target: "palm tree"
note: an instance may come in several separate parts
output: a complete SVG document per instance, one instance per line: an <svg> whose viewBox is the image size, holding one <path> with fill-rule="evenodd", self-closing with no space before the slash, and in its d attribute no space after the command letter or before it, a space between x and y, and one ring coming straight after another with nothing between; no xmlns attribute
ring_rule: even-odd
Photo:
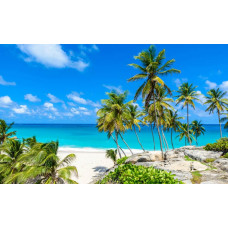
<svg viewBox="0 0 228 228"><path fill-rule="evenodd" d="M117 150L109 149L110 150L106 150L106 158L110 158L114 163L115 166L117 159Z"/></svg>
<svg viewBox="0 0 228 228"><path fill-rule="evenodd" d="M185 139L185 147L186 145L186 141L190 141L190 143L194 140L193 133L192 129L189 129L187 124L184 123L180 125L178 130L179 134L179 141L181 141L184 137Z"/></svg>
<svg viewBox="0 0 228 228"><path fill-rule="evenodd" d="M127 107L132 103L132 101L125 103L125 101L127 97L127 91L121 94L116 92L117 91L114 91L106 94L110 97L107 99L102 100L103 106L102 104L102 108L97 111L97 117L98 115L97 124L98 129L100 132L105 131L103 132L108 132L108 137L110 138L114 132L115 134L115 140L114 140L117 146L117 150L120 157L121 159L121 155L118 140L118 136L120 136L123 141L127 146L131 153L133 154L130 148L126 142L121 134L122 132L124 133L126 129L126 125L128 124L129 116L129 111Z"/></svg>
<svg viewBox="0 0 228 228"><path fill-rule="evenodd" d="M191 126L192 132L193 130L193 135L195 135L196 139L196 144L198 147L198 143L197 139L202 133L204 136L205 129L201 123L201 121L194 120L193 122L192 120Z"/></svg>
<svg viewBox="0 0 228 228"><path fill-rule="evenodd" d="M189 132L189 106L191 106L194 110L195 108L194 100L195 101L201 101L197 98L199 95L200 94L196 91L194 90L198 87L196 85L194 88L193 84L185 83L183 83L179 88L177 92L179 94L175 97L179 98L176 101L176 105L177 105L182 102L183 103L182 108L183 109L186 105L187 109L187 128ZM191 141L189 135L188 137L188 141L191 145Z"/></svg>
<svg viewBox="0 0 228 228"><path fill-rule="evenodd" d="M221 116L221 112L223 112L228 106L228 99L224 98L227 92L223 92L218 88L217 90L213 89L207 92L206 101L205 100L204 104L208 104L210 106L205 110L210 112L208 113L210 114L215 112L213 111L216 111L218 115L218 117L220 128L220 136L222 139L222 132L220 116Z"/></svg>
<svg viewBox="0 0 228 228"><path fill-rule="evenodd" d="M171 132L171 138L172 148L174 149L172 134L173 130L175 131L173 132L177 132L179 129L180 124L181 126L181 122L178 120L184 119L183 117L179 117L176 110L175 112L172 110L167 110L167 118L166 122L168 127L166 127L168 131L170 128Z"/></svg>
<svg viewBox="0 0 228 228"><path fill-rule="evenodd" d="M15 179L17 183L27 183L50 184L61 184L65 183L72 184L76 184L78 183L71 178L72 174L78 175L77 168L73 166L68 165L76 158L76 154L70 154L61 160L57 154L59 145L58 141L54 142L46 143L42 144L40 143L35 146L27 153L26 153L20 157L19 161L27 166L22 170L22 171L8 177L5 183L11 183L15 181Z"/></svg>
<svg viewBox="0 0 228 228"><path fill-rule="evenodd" d="M8 125L6 123L4 120L0 119L0 144L1 144L7 139L12 136L16 134L16 131L8 132L12 127L14 124L14 122Z"/></svg>
<svg viewBox="0 0 228 228"><path fill-rule="evenodd" d="M136 101L140 94L142 94L142 98L145 99L145 107L148 108L150 100L152 98L154 102L155 117L155 121L158 132L160 143L160 145L162 153L163 153L161 136L159 127L158 123L156 106L155 105L156 104L155 99L156 101L155 92L155 85L157 84L161 85L166 88L169 93L171 93L171 91L168 87L164 82L161 77L167 75L174 73L180 73L180 70L175 69L171 67L175 61L176 60L172 59L163 64L163 60L165 59L165 49L158 53L157 57L156 54L156 50L154 46L153 45L149 47L149 49L138 54L138 56L135 56L135 59L140 61L141 65L133 63L129 65L132 66L141 71L139 73L127 80L130 82L131 81L144 80L143 84L139 87L135 95L135 99Z"/></svg>
<svg viewBox="0 0 228 228"><path fill-rule="evenodd" d="M135 126L137 126L139 130L139 132L141 128L139 124L145 124L145 122L140 119L143 115L144 117L144 113L138 110L138 106L136 105L130 104L128 107L129 111L129 115L128 126L131 130L133 128L136 135L138 141L140 145L143 150L144 151L145 151L140 141L137 133L136 130Z"/></svg>

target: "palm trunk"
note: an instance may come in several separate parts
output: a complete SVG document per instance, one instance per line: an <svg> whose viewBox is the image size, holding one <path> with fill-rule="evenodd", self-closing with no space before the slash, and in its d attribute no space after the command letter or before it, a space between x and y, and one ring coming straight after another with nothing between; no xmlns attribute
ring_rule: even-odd
<svg viewBox="0 0 228 228"><path fill-rule="evenodd" d="M196 144L198 147L197 135L196 136Z"/></svg>
<svg viewBox="0 0 228 228"><path fill-rule="evenodd" d="M218 116L220 128L220 136L222 139L222 132L221 123L220 116L220 112L218 110Z"/></svg>
<svg viewBox="0 0 228 228"><path fill-rule="evenodd" d="M187 129L188 133L187 131L188 135L188 141L190 144L191 146L191 143L189 133L189 108L187 103Z"/></svg>
<svg viewBox="0 0 228 228"><path fill-rule="evenodd" d="M163 145L166 153L167 150L164 138L163 134L162 133L162 137Z"/></svg>
<svg viewBox="0 0 228 228"><path fill-rule="evenodd" d="M155 146L155 142L153 130L152 124L149 125L151 125L151 129L152 135L154 146L154 152L156 147Z"/></svg>
<svg viewBox="0 0 228 228"><path fill-rule="evenodd" d="M121 134L119 133L120 136L122 140L128 148L130 151L133 156L133 152L132 151L126 142L123 138Z"/></svg>
<svg viewBox="0 0 228 228"><path fill-rule="evenodd" d="M120 149L123 153L125 157L126 155L123 149L119 146ZM111 133L111 135L115 143L117 144L116 140L115 139Z"/></svg>
<svg viewBox="0 0 228 228"><path fill-rule="evenodd" d="M174 149L173 141L172 134L172 127L171 130L171 140L172 148Z"/></svg>
<svg viewBox="0 0 228 228"><path fill-rule="evenodd" d="M153 97L154 105L154 109L155 117L156 125L158 132L159 137L160 145L161 150L163 159L164 159L164 155L162 145L162 141L159 127L158 122L156 110L155 96L155 92L153 90Z"/></svg>
<svg viewBox="0 0 228 228"><path fill-rule="evenodd" d="M167 150L169 150L169 148L165 135L163 130L161 126L161 130L166 144Z"/></svg>
<svg viewBox="0 0 228 228"><path fill-rule="evenodd" d="M120 158L122 158L121 154L119 150L118 139L118 134L116 130L115 132L116 140L117 150Z"/></svg>
<svg viewBox="0 0 228 228"><path fill-rule="evenodd" d="M145 151L140 141L137 133L135 127L134 123L133 125L134 131L137 137L137 139L140 145L144 152L145 152Z"/></svg>

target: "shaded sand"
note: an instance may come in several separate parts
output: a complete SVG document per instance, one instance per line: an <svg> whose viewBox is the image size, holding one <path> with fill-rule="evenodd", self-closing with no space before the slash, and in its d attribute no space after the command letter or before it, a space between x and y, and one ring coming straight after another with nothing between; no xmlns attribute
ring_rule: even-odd
<svg viewBox="0 0 228 228"><path fill-rule="evenodd" d="M74 153L76 156L76 160L71 163L71 165L73 165L77 167L78 173L78 178L76 177L71 178L75 180L80 184L89 184L95 178L103 173L114 165L111 159L106 158L105 155L106 150L102 149L88 148L68 148L60 147L58 153L59 151L59 156L62 158L66 156L67 154ZM143 152L141 150L133 150L134 154L135 153ZM129 155L131 153L126 150L126 154Z"/></svg>

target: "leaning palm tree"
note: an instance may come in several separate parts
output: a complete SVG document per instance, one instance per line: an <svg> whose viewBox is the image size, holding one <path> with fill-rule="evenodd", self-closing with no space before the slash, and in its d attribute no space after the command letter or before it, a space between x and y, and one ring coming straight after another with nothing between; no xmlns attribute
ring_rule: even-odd
<svg viewBox="0 0 228 228"><path fill-rule="evenodd" d="M189 141L192 143L193 139L194 141L193 133L192 129L188 129L188 125L184 123L180 125L178 130L179 134L180 135L176 137L179 137L179 141L181 141L184 137L185 139L185 145L186 147L186 142Z"/></svg>
<svg viewBox="0 0 228 228"><path fill-rule="evenodd" d="M117 150L109 149L110 150L106 150L106 158L110 158L113 162L115 166L117 159Z"/></svg>
<svg viewBox="0 0 228 228"><path fill-rule="evenodd" d="M136 126L137 126L139 130L139 132L141 128L139 124L145 124L145 122L140 118L144 116L144 113L138 110L138 106L136 105L131 104L128 106L129 114L128 127L129 128L132 130L132 127L136 135L138 141L143 151L145 151L139 139L139 137L136 131L135 125Z"/></svg>
<svg viewBox="0 0 228 228"><path fill-rule="evenodd" d="M149 49L138 54L138 56L135 56L135 59L140 61L141 65L134 63L129 65L134 67L140 71L141 72L137 74L129 79L128 78L129 83L131 81L144 80L143 84L139 87L135 95L135 101L139 96L141 93L142 95L143 100L145 100L145 106L147 109L152 98L154 102L155 117L155 121L158 132L160 143L161 150L163 153L161 136L157 117L157 112L155 104L156 104L155 89L156 84L162 85L162 86L166 88L169 93L171 93L171 91L162 79L163 76L175 73L180 73L180 70L175 69L171 68L173 64L176 60L172 59L163 64L163 60L165 59L165 49L160 52L156 56L156 50L154 46L152 45Z"/></svg>
<svg viewBox="0 0 228 228"><path fill-rule="evenodd" d="M193 130L193 135L195 135L196 140L196 144L198 147L198 140L197 140L200 135L203 134L204 136L205 129L201 123L201 121L194 120L193 122L192 120L191 126L192 132Z"/></svg>
<svg viewBox="0 0 228 228"><path fill-rule="evenodd" d="M211 90L207 92L206 101L203 103L209 105L206 111L209 111L209 114L214 113L214 111L216 111L218 115L218 117L220 128L220 136L222 139L222 132L220 116L221 116L221 112L223 112L228 106L228 99L225 98L225 96L227 92L222 92L219 88L217 89L211 89Z"/></svg>
<svg viewBox="0 0 228 228"><path fill-rule="evenodd" d="M167 110L167 117L166 126L169 126L165 128L168 130L170 129L171 133L171 138L172 148L174 149L173 139L172 135L173 131L176 132L179 130L179 127L181 124L180 120L185 118L181 117L179 117L176 110L175 112L172 110Z"/></svg>
<svg viewBox="0 0 228 228"><path fill-rule="evenodd" d="M182 110L186 105L187 109L187 128L189 132L189 106L191 106L194 110L195 108L194 100L195 101L201 101L198 99L199 93L194 90L198 87L196 85L194 88L193 84L185 83L183 83L179 88L177 92L179 94L175 97L177 97L176 104L177 106L179 103L183 103L182 106ZM191 145L191 141L192 141L188 135L188 141Z"/></svg>
<svg viewBox="0 0 228 228"><path fill-rule="evenodd" d="M8 177L5 182L7 183L11 183L15 181L18 183L26 183L49 184L61 184L65 183L72 184L77 184L77 182L71 178L73 173L76 177L78 174L76 166L70 166L70 163L76 158L76 154L70 154L62 159L57 155L59 144L57 140L57 142L53 142L41 144L38 144L31 149L31 150L20 157L19 162L27 166L22 170L22 171Z"/></svg>
<svg viewBox="0 0 228 228"><path fill-rule="evenodd" d="M0 143L1 145L4 141L12 136L14 136L16 133L16 131L13 131L9 132L9 131L12 127L14 124L14 122L8 125L6 123L4 120L0 119Z"/></svg>

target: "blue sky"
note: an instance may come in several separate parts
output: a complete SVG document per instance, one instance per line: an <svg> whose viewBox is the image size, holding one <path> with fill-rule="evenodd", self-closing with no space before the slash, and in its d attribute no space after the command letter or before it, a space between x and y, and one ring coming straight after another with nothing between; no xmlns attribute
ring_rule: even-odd
<svg viewBox="0 0 228 228"><path fill-rule="evenodd" d="M120 91L129 90L129 100L133 99L136 90L141 82L135 82L127 83L127 79L138 72L127 64L135 62L133 56L137 55L140 51L149 47L149 45L0 45L0 116L8 122L13 121L17 123L95 123L96 119L96 111L100 106L100 100L106 98L105 92L115 89ZM224 91L228 91L228 59L227 55L228 51L228 45L155 45L158 51L165 49L167 60L173 58L176 60L174 67L181 70L181 74L177 75L168 76L164 78L165 81L172 90L177 90L178 86L183 82L188 82L198 86L197 90L204 95L209 89L218 87ZM200 103L196 103L196 110L191 110L190 120L198 119L205 123L218 123L217 115L209 115L203 111L207 108ZM180 115L186 116L186 110L180 110ZM143 107L140 98L137 102L139 107Z"/></svg>

